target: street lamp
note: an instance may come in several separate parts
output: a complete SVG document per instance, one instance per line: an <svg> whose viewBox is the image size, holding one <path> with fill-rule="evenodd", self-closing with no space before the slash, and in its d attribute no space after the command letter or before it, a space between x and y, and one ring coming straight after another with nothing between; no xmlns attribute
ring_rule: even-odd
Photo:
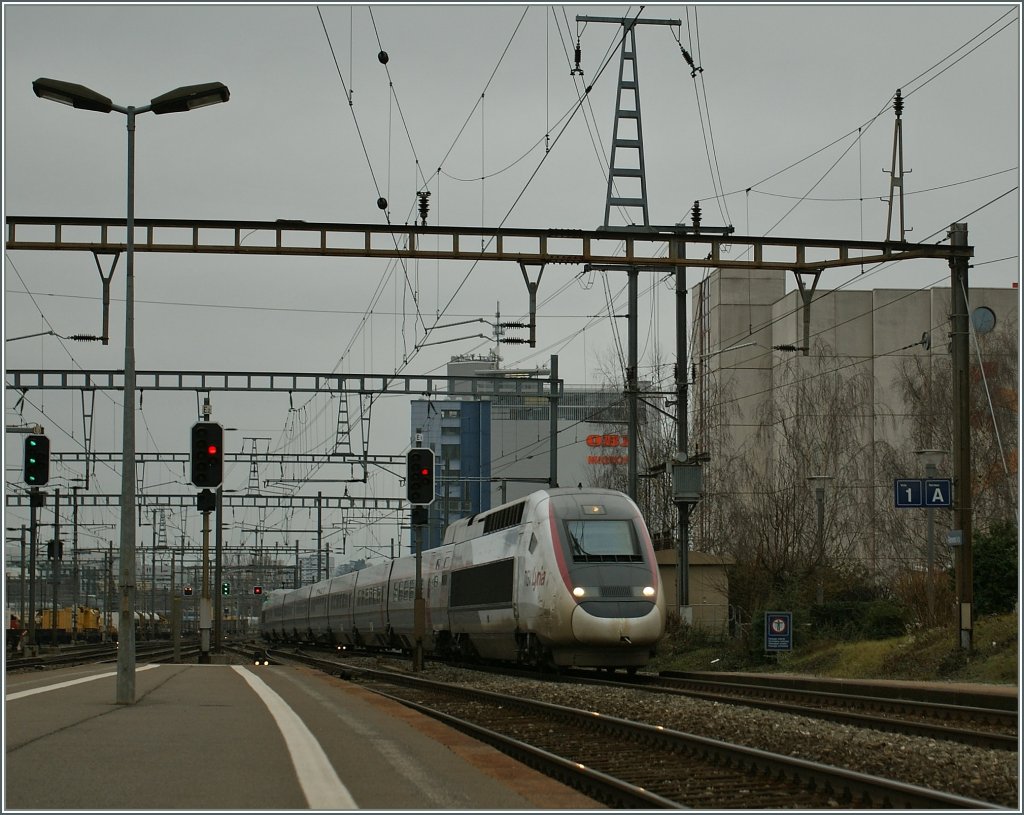
<svg viewBox="0 0 1024 815"><path fill-rule="evenodd" d="M934 618L935 590L933 579L933 574L935 557L934 534L934 509L930 504L927 508L927 581L926 586L929 620L929 625ZM922 449L915 452L924 466L926 477L932 479L936 477L938 467L947 455L947 450Z"/></svg>
<svg viewBox="0 0 1024 815"><path fill-rule="evenodd" d="M138 107L116 105L108 98L84 86L59 80L40 78L33 82L33 91L39 97L80 109L108 113L114 110L126 116L128 137L127 160L126 269L123 440L119 565L121 593L119 613L119 637L116 700L117 704L133 704L135 700L135 631L134 627L135 601L135 416L134 406L136 386L134 340L134 160L135 118L137 114L151 111L157 114L181 112L204 106L229 101L229 89L219 82L181 87L152 99L149 104Z"/></svg>
<svg viewBox="0 0 1024 815"><path fill-rule="evenodd" d="M808 481L814 485L815 489L817 513L816 540L817 553L820 566L824 559L824 494L827 483L832 480L832 476L822 475L807 476ZM816 590L816 599L818 606L824 603L823 585L819 573Z"/></svg>

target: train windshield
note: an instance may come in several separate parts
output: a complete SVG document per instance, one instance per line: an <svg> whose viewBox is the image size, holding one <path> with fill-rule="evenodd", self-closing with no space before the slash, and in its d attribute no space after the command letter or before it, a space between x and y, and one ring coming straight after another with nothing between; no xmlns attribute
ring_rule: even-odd
<svg viewBox="0 0 1024 815"><path fill-rule="evenodd" d="M640 561L641 557L638 540L632 522L628 520L597 519L565 520L568 544L574 561L580 562L591 561Z"/></svg>

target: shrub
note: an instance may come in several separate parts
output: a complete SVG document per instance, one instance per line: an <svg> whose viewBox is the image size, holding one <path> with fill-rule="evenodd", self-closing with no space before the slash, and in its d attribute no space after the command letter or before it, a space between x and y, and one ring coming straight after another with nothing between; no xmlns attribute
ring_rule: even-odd
<svg viewBox="0 0 1024 815"><path fill-rule="evenodd" d="M893 602L882 600L869 604L863 629L863 636L874 639L883 639L905 634L908 623L908 614L905 608Z"/></svg>
<svg viewBox="0 0 1024 815"><path fill-rule="evenodd" d="M910 617L903 606L888 600L875 600L871 601L844 601L812 606L809 612L815 637L850 641L861 638L880 639L904 634Z"/></svg>
<svg viewBox="0 0 1024 815"><path fill-rule="evenodd" d="M1017 584L1018 574L1017 529L1008 521L998 521L988 529L974 535L973 545L974 601L976 615L1012 612L1018 598Z"/></svg>

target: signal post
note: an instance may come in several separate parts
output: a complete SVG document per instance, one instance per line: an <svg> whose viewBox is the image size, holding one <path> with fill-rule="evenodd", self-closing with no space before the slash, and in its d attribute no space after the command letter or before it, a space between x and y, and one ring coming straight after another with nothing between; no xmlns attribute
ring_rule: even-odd
<svg viewBox="0 0 1024 815"><path fill-rule="evenodd" d="M45 494L38 489L48 483L49 475L50 442L48 437L42 434L42 427L35 427L36 432L25 437L23 464L23 479L30 487L30 561L29 602L28 621L22 620L23 627L27 623L28 638L25 645L24 656L35 655L37 646L35 621L36 551L38 533L36 509L45 506ZM56 623L54 619L51 626L55 631Z"/></svg>
<svg viewBox="0 0 1024 815"><path fill-rule="evenodd" d="M407 455L407 474L406 479L407 499L412 506L411 519L412 534L415 551L414 646L413 661L413 672L420 672L423 667L423 639L425 631L425 611L422 587L422 555L424 532L428 516L428 506L433 502L435 495L434 466L435 460L433 451L428 448L411 448Z"/></svg>
<svg viewBox="0 0 1024 815"><path fill-rule="evenodd" d="M207 421L197 423L191 429L192 484L205 488L197 495L197 508L203 513L202 578L199 614L200 636L200 663L210 663L212 617L212 603L209 574L209 515L216 507L216 496L208 487L217 487L222 483L223 471L223 427L219 424Z"/></svg>

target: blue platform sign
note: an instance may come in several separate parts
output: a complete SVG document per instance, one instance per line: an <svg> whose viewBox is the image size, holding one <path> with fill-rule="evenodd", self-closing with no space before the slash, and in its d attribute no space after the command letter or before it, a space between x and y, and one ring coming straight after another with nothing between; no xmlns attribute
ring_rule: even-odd
<svg viewBox="0 0 1024 815"><path fill-rule="evenodd" d="M920 507L924 506L923 485L921 479L898 479L894 481L895 508L903 508Z"/></svg>
<svg viewBox="0 0 1024 815"><path fill-rule="evenodd" d="M950 479L896 479L894 483L895 508L942 507L950 507L952 503L952 488Z"/></svg>
<svg viewBox="0 0 1024 815"><path fill-rule="evenodd" d="M951 479L930 479L923 482L924 507L949 507L952 505L951 496Z"/></svg>
<svg viewBox="0 0 1024 815"><path fill-rule="evenodd" d="M792 650L793 646L792 621L792 612L765 612L765 651L773 651Z"/></svg>

